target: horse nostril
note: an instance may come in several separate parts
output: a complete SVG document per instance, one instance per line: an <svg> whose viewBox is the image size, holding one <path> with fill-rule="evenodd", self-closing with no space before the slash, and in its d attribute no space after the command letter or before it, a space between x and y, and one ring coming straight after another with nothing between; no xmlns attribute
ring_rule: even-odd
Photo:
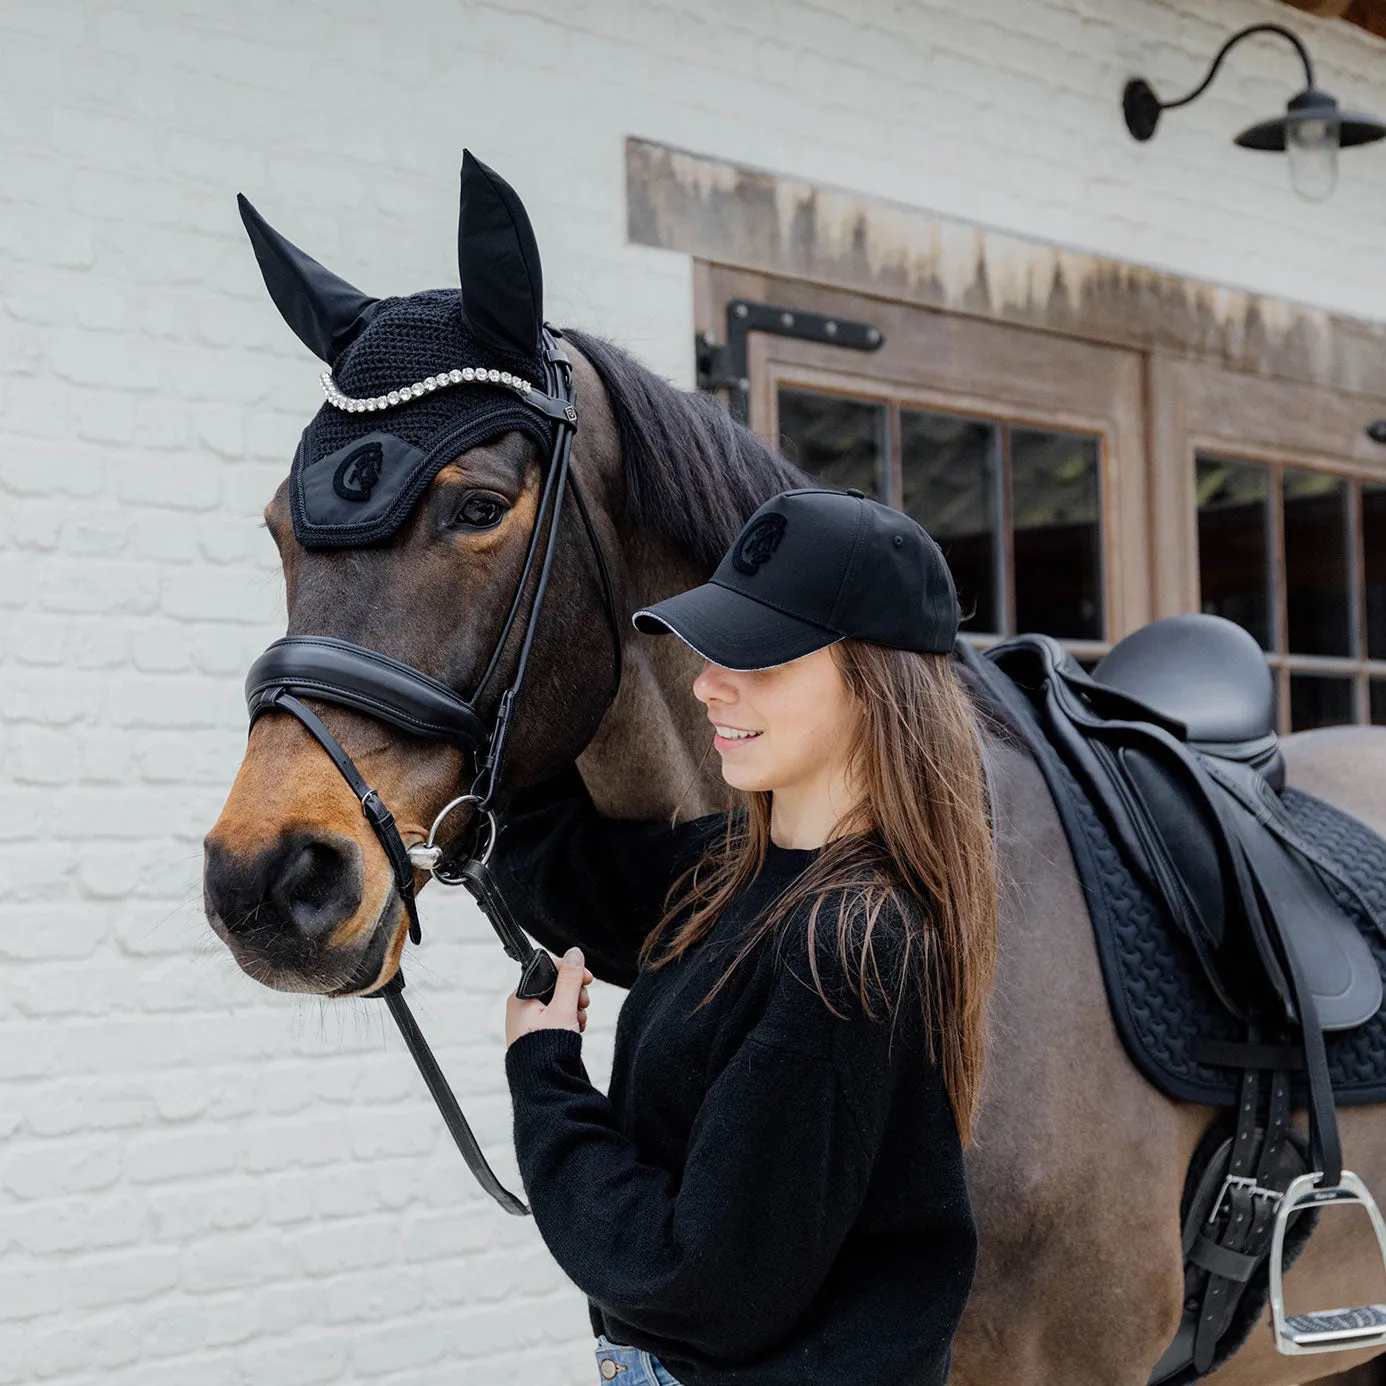
<svg viewBox="0 0 1386 1386"><path fill-rule="evenodd" d="M229 933L269 946L276 938L286 944L291 937L303 942L315 941L352 916L360 906L364 889L364 865L360 850L348 837L321 837L301 832L288 834L273 846L249 858L232 853L208 839L203 883L206 907Z"/></svg>
<svg viewBox="0 0 1386 1386"><path fill-rule="evenodd" d="M355 913L362 899L362 877L359 851L352 845L353 861L336 845L318 839L285 843L279 869L271 887L271 895L282 914L288 917L299 934L306 938L315 938L327 933Z"/></svg>

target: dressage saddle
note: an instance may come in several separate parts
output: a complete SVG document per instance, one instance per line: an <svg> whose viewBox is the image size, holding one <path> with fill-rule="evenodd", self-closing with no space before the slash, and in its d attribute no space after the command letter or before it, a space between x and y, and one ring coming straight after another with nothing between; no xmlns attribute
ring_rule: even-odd
<svg viewBox="0 0 1386 1386"><path fill-rule="evenodd" d="M979 654L961 641L958 654L1026 738L1056 797L1076 781L1133 874L1190 945L1218 1003L1244 1027L1245 1041L1200 1040L1199 1059L1241 1071L1234 1130L1214 1129L1195 1156L1184 1199L1185 1312L1178 1332L1150 1378L1151 1386L1179 1386L1209 1372L1239 1346L1269 1294L1278 1349L1292 1354L1386 1345L1386 1307L1380 1304L1286 1316L1281 1291L1283 1268L1302 1246L1323 1203L1359 1203L1367 1208L1386 1264L1386 1226L1363 1182L1343 1168L1323 1033L1359 1027L1379 1011L1384 994L1380 969L1344 898L1385 935L1386 925L1338 862L1299 832L1281 802L1286 769L1276 733L1273 680L1262 650L1244 629L1216 616L1186 615L1155 621L1126 637L1088 674L1055 639L1041 635L1016 636ZM1310 1117L1307 1142L1290 1124L1291 1073L1304 1075ZM1261 1114L1262 1073L1270 1073L1266 1110Z"/></svg>

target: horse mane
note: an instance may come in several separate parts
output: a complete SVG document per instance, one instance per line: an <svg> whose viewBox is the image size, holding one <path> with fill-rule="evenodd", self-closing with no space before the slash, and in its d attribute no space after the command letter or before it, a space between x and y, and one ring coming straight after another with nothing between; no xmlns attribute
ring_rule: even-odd
<svg viewBox="0 0 1386 1386"><path fill-rule="evenodd" d="M710 575L748 518L762 502L781 491L815 483L811 477L764 444L754 433L734 420L716 400L705 394L678 389L609 341L566 327L563 334L594 367L606 392L617 427L627 487L627 516L698 561Z"/></svg>

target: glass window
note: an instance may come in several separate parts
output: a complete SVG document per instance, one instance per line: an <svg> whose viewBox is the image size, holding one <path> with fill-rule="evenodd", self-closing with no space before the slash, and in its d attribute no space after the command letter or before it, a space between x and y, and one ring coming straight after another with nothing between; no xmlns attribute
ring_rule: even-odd
<svg viewBox="0 0 1386 1386"><path fill-rule="evenodd" d="M1297 731L1352 722L1352 679L1344 677L1291 673L1290 680L1291 730Z"/></svg>
<svg viewBox="0 0 1386 1386"><path fill-rule="evenodd" d="M1247 629L1267 651L1273 648L1270 590L1269 544L1270 474L1264 466L1199 455L1196 461L1197 520L1202 611L1229 619Z"/></svg>
<svg viewBox="0 0 1386 1386"><path fill-rule="evenodd" d="M781 451L789 459L827 485L844 489L855 488L874 498L887 499L889 492L888 476L887 411L884 405L846 396L799 389L780 388L778 396Z"/></svg>
<svg viewBox="0 0 1386 1386"><path fill-rule="evenodd" d="M1367 657L1376 660L1386 659L1386 485L1363 482L1361 489L1364 595Z"/></svg>
<svg viewBox="0 0 1386 1386"><path fill-rule="evenodd" d="M964 615L963 630L1004 636L1022 631L1046 632L1063 639L1103 642L1106 638L1101 491L1102 439L1098 436L1050 430L788 385L777 389L782 453L826 485L856 488L911 515L938 541L952 569Z"/></svg>
<svg viewBox="0 0 1386 1386"><path fill-rule="evenodd" d="M1347 484L1343 478L1312 471L1285 468L1283 478L1286 621L1289 653L1346 656L1352 654L1347 553Z"/></svg>
<svg viewBox="0 0 1386 1386"><path fill-rule="evenodd" d="M900 507L930 533L939 544L951 568L964 614L963 629L985 632L1001 631L998 596L999 520L996 479L999 469L999 429L996 424L953 415L905 408L901 410L902 497Z"/></svg>
<svg viewBox="0 0 1386 1386"><path fill-rule="evenodd" d="M1378 725L1386 725L1386 679L1371 679L1369 686L1370 713L1371 723Z"/></svg>
<svg viewBox="0 0 1386 1386"><path fill-rule="evenodd" d="M1098 440L1092 437L1019 427L1011 429L1010 452L1016 630L1042 632L1063 638L1101 640L1104 634Z"/></svg>
<svg viewBox="0 0 1386 1386"><path fill-rule="evenodd" d="M1373 722L1386 724L1386 485L1307 468L1201 455L1196 458L1196 475L1200 579L1203 610L1239 622L1260 641L1276 676L1277 700L1282 704L1282 731L1350 723L1367 710Z"/></svg>
<svg viewBox="0 0 1386 1386"><path fill-rule="evenodd" d="M1371 717L1376 726L1386 726L1386 679L1373 679L1368 684L1368 696L1371 703Z"/></svg>

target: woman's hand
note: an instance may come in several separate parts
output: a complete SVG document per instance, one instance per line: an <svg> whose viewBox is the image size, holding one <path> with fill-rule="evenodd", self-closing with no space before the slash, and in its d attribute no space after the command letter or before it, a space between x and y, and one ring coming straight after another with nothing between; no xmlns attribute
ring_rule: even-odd
<svg viewBox="0 0 1386 1386"><path fill-rule="evenodd" d="M558 978L551 1001L546 1004L537 1000L522 1000L512 992L506 999L506 1047L522 1034L538 1029L561 1028L584 1031L589 998L587 983L593 980L593 974L584 965L582 951L575 946L569 949L562 959L557 959Z"/></svg>

